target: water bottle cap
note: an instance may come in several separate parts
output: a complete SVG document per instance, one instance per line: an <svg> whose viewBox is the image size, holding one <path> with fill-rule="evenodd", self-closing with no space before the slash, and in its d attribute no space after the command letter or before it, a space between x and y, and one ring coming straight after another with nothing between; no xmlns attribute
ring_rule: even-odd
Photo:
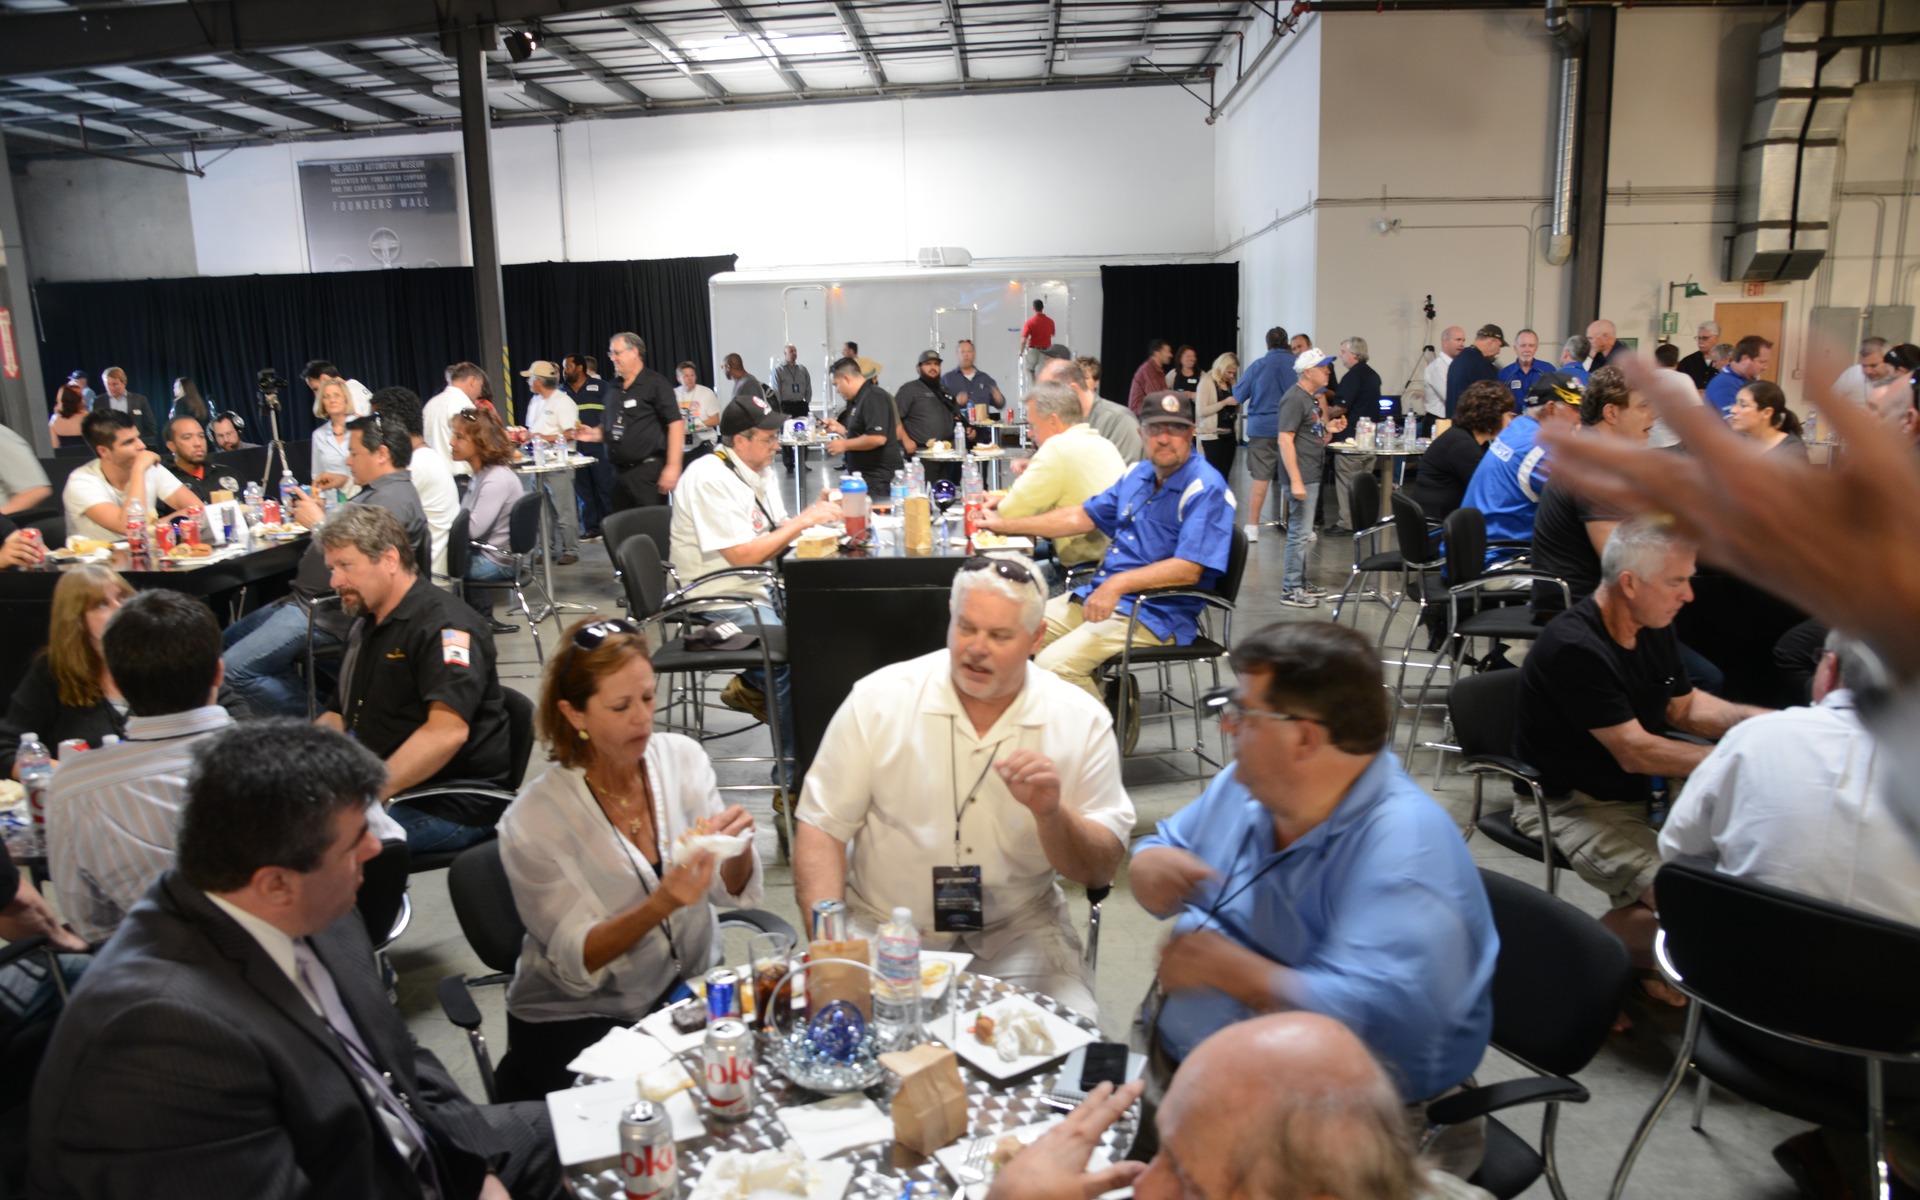
<svg viewBox="0 0 1920 1200"><path fill-rule="evenodd" d="M23 732L20 738L20 744L23 745L29 742L35 742L39 741L37 732Z"/></svg>
<svg viewBox="0 0 1920 1200"><path fill-rule="evenodd" d="M892 914L893 921L898 924L912 924L912 909L902 906L893 909Z"/></svg>

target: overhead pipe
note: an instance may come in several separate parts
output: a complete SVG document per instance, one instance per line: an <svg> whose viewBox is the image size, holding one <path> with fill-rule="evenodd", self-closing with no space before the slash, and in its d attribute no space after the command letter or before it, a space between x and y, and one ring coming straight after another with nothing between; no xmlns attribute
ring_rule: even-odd
<svg viewBox="0 0 1920 1200"><path fill-rule="evenodd" d="M1546 0L1545 15L1546 33L1559 49L1559 105L1554 158L1554 180L1551 195L1552 211L1546 258L1550 265L1563 266L1572 258L1575 242L1574 219L1574 199L1577 151L1576 125L1579 111L1581 84L1581 36L1571 21L1566 0Z"/></svg>

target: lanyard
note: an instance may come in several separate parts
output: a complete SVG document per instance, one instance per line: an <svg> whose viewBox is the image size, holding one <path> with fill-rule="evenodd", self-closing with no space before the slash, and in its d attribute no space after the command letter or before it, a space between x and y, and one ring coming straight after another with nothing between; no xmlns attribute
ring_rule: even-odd
<svg viewBox="0 0 1920 1200"><path fill-rule="evenodd" d="M660 859L660 874L662 878L672 865L665 835L664 812L644 758L640 764L643 778L651 801L657 852ZM619 828L598 797L582 769L582 781L625 853L629 847L639 850ZM676 981L686 977L671 927L672 914L668 914L658 926L666 939ZM642 873L629 854L628 859L644 896L650 895L652 890L648 886Z"/></svg>
<svg viewBox="0 0 1920 1200"><path fill-rule="evenodd" d="M715 449L714 456L727 465L734 477L748 487L756 506L768 523L769 531L778 528L780 524L766 506L761 490L747 479L726 449Z"/></svg>
<svg viewBox="0 0 1920 1200"><path fill-rule="evenodd" d="M960 796L955 771L958 767L957 754L957 717L950 714L949 719L950 763L949 778L954 804L954 858L956 867L961 866L961 820L966 807L973 802L988 773L992 769L1002 742L994 742L987 762L963 800Z"/></svg>

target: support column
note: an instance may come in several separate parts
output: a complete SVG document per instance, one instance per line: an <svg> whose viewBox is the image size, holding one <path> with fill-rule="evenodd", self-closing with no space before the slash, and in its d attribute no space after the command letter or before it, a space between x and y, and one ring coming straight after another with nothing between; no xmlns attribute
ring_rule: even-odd
<svg viewBox="0 0 1920 1200"><path fill-rule="evenodd" d="M0 239L0 422L23 435L41 456L51 456L47 425L49 395L42 376L37 326L32 306L31 277L25 251L24 232L15 196L11 168L6 155L4 135L0 134Z"/></svg>
<svg viewBox="0 0 1920 1200"><path fill-rule="evenodd" d="M1617 20L1613 6L1589 8L1582 73L1583 93L1579 122L1579 164L1575 196L1577 219L1573 260L1572 330L1578 332L1603 315L1600 311L1610 149L1611 108L1614 85Z"/></svg>
<svg viewBox="0 0 1920 1200"><path fill-rule="evenodd" d="M487 76L484 54L495 36L495 26L459 28L448 37L457 64L464 163L479 348L476 361L488 371L504 420L513 421L513 377L507 339L491 162L489 105L486 92Z"/></svg>

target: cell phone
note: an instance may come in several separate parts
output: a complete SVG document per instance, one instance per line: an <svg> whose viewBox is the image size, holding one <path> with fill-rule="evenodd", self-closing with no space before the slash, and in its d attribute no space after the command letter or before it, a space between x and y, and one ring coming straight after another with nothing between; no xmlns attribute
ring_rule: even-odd
<svg viewBox="0 0 1920 1200"><path fill-rule="evenodd" d="M1080 1084L1082 1091L1090 1092L1101 1083L1106 1082L1118 1086L1126 1080L1129 1050L1125 1043L1103 1041L1090 1044L1086 1048Z"/></svg>

